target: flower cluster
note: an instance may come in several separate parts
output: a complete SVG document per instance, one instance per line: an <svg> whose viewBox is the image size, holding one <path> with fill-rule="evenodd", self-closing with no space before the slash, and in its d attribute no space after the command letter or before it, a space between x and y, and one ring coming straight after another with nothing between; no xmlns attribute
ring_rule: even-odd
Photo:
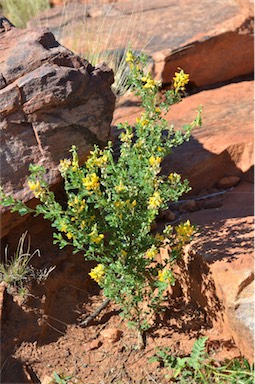
<svg viewBox="0 0 255 384"><path fill-rule="evenodd" d="M91 270L89 274L93 280L94 280L99 284L101 284L104 278L105 274L105 268L103 264L98 264L96 267Z"/></svg>
<svg viewBox="0 0 255 384"><path fill-rule="evenodd" d="M193 225L191 225L190 220L188 220L184 223L182 223L177 226L175 228L177 236L181 239L183 243L186 243L190 241L190 239L192 236L196 231L196 227Z"/></svg>
<svg viewBox="0 0 255 384"><path fill-rule="evenodd" d="M175 72L175 76L173 79L174 83L173 84L176 94L180 90L184 91L185 90L185 86L188 84L189 80L189 74L185 74L183 69L181 69L179 68L180 71L179 72Z"/></svg>
<svg viewBox="0 0 255 384"><path fill-rule="evenodd" d="M28 182L28 186L31 191L33 192L35 197L38 198L42 197L45 193L45 192L41 185L39 180L35 181L36 182L32 181L29 180Z"/></svg>
<svg viewBox="0 0 255 384"><path fill-rule="evenodd" d="M93 190L94 190L98 189L100 185L99 181L99 177L95 174L97 173L93 173L86 176L86 177L82 179L83 184L88 191Z"/></svg>

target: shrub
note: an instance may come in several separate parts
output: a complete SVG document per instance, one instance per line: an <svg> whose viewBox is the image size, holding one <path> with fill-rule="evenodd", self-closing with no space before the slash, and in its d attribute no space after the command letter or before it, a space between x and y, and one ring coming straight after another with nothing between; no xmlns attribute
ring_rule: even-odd
<svg viewBox="0 0 255 384"><path fill-rule="evenodd" d="M30 165L31 174L28 181L29 187L40 202L34 211L20 201L15 201L11 196L7 196L1 191L1 205L13 206L12 210L24 214L31 212L42 215L51 222L56 231L54 235L54 242L62 248L71 244L76 252L83 252L86 260L95 260L98 264L89 274L103 289L104 295L119 305L124 316L141 332L148 328L155 312L159 310L167 287L175 282L172 267L176 259L182 255L183 247L191 238L195 229L188 221L177 226L175 230L171 226L167 226L162 234L152 234L151 226L160 210L167 208L169 201L177 201L182 194L190 189L187 180L182 180L180 174L172 173L167 176L160 173L162 160L175 147L189 139L193 127L201 124L200 110L192 123L184 126L182 131L177 130L164 119L163 115L170 105L180 101L188 76L183 71L177 72L174 81L174 89L167 91L164 100L160 101L158 94L160 84L153 80L150 74L145 72L147 57L143 55L135 57L130 49L126 59L130 66L131 73L129 81L131 89L141 98L144 111L133 128L127 123L119 124L121 145L119 157L115 160L111 141L103 150L95 146L84 165L79 165L76 147L71 148L71 157L60 162L59 170L63 178L67 199L66 205L61 205L55 198L44 178L45 172L43 167L36 165ZM162 245L168 245L169 256L160 262L157 256Z"/></svg>

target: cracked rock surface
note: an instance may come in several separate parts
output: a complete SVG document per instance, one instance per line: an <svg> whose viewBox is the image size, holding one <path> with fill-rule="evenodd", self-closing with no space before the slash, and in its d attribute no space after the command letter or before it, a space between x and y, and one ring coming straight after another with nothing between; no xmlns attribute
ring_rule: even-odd
<svg viewBox="0 0 255 384"><path fill-rule="evenodd" d="M59 44L55 39L54 35L45 28L17 29L3 17L0 22L0 43L1 47L0 68L0 120L1 142L1 184L6 192L23 201L31 201L32 195L27 186L26 182L30 162L42 165L47 169L47 180L53 187L59 180L59 173L57 169L59 160L68 156L71 145L76 145L82 162L94 144L104 145L107 141L115 103L115 97L111 90L111 85L113 81L113 72L105 64L94 68L89 63ZM3 217L1 221L3 237L10 229L11 222Z"/></svg>

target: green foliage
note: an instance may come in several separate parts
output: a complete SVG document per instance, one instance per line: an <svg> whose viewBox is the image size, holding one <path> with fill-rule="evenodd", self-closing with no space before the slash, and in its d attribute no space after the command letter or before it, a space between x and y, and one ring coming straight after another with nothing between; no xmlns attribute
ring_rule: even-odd
<svg viewBox="0 0 255 384"><path fill-rule="evenodd" d="M57 384L68 384L72 378L74 376L69 376L59 375L59 374L55 372L53 373L54 379L54 384L56 383Z"/></svg>
<svg viewBox="0 0 255 384"><path fill-rule="evenodd" d="M182 194L190 189L187 180L182 180L180 175L173 173L167 176L161 174L161 163L172 149L190 138L192 127L201 125L200 110L193 122L184 126L183 130L177 130L164 119L163 114L173 104L180 101L187 78L183 71L178 74L176 82L177 87L167 92L164 101L160 100L158 94L160 84L154 81L149 73L145 72L147 57L143 55L137 57L133 55L132 51L128 51L126 60L129 64L131 72L129 82L131 88L141 99L144 111L133 127L125 122L119 125L121 145L119 158L115 159L111 142L102 150L96 145L84 165L79 165L77 151L74 145L71 150L71 157L60 162L59 170L64 180L67 203L62 205L57 202L46 181L44 168L37 165L30 165L31 176L28 181L29 188L41 202L34 211L36 215L41 214L50 221L55 229L54 242L61 248L71 244L75 252L83 251L86 260L94 260L99 263L89 274L103 288L105 296L116 302L122 310L122 315L126 318L142 332L150 326L155 313L161 309L161 304L165 297L166 288L176 282L172 270L175 259L182 256L183 247L191 238L195 230L188 220L174 229L170 226L166 227L162 234L152 234L151 226L160 210L167 208L169 201L177 201ZM26 204L16 203L2 191L0 202L4 205L11 205L13 211L27 210ZM168 245L168 257L161 261L157 256L163 245Z"/></svg>
<svg viewBox="0 0 255 384"><path fill-rule="evenodd" d="M16 27L25 28L27 23L30 19L34 17L40 12L48 8L49 8L49 0L1 0L1 4L3 8L3 13Z"/></svg>
<svg viewBox="0 0 255 384"><path fill-rule="evenodd" d="M200 384L220 383L223 384L250 384L254 383L254 367L251 367L249 363L246 359L234 359L231 361L224 362L219 365L212 359L211 359L206 351L206 345L207 337L201 337L195 341L191 352L190 356L181 358L181 357L170 355L170 348L159 349L156 351L156 355L149 360L151 362L158 361L170 370L172 374L168 375L172 382Z"/></svg>
<svg viewBox="0 0 255 384"><path fill-rule="evenodd" d="M26 291L24 287L24 283L29 277L33 272L29 264L34 255L40 252L37 250L31 254L30 249L30 244L29 240L25 248L25 243L27 232L24 232L19 240L15 255L11 258L8 257L8 247L5 248L5 261L0 263L0 280L5 282L8 286L8 290L13 290L22 295L25 295Z"/></svg>

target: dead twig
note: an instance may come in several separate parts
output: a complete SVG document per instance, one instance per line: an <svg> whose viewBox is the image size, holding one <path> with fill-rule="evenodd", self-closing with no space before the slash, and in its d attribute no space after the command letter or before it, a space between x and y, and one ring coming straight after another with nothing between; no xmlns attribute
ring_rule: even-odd
<svg viewBox="0 0 255 384"><path fill-rule="evenodd" d="M95 311L84 320L79 324L81 325L83 325L87 326L94 318L96 318L103 309L106 308L110 301L110 299L106 299Z"/></svg>

